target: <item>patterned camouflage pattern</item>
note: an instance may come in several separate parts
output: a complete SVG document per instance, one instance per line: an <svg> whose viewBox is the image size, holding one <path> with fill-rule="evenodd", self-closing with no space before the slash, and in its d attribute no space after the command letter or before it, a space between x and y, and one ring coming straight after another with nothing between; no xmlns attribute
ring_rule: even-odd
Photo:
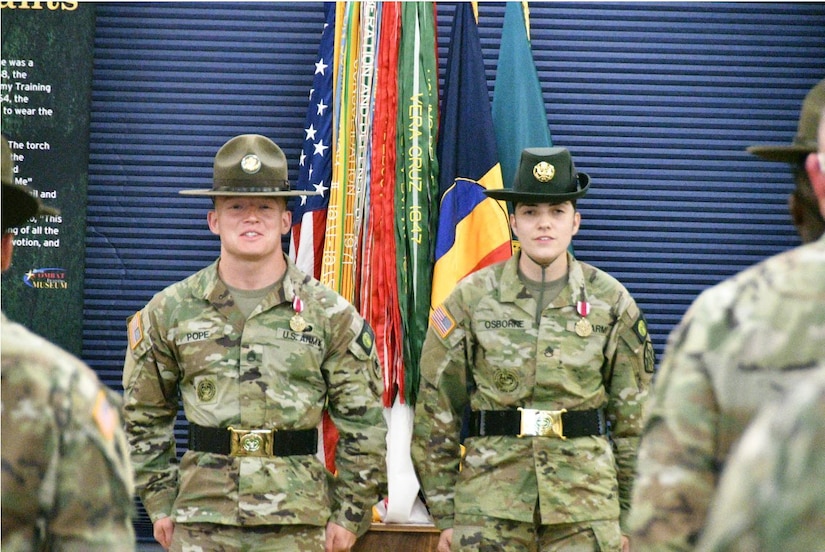
<svg viewBox="0 0 825 552"><path fill-rule="evenodd" d="M825 236L815 242L770 258L701 293L669 338L666 353L656 380L639 455L639 469L631 513L632 545L637 550L694 550L721 472L733 444L759 409L779 396L786 389L809 376L813 367L822 360L825 334Z"/></svg>
<svg viewBox="0 0 825 552"><path fill-rule="evenodd" d="M453 535L452 550L472 552L605 552L621 550L621 535L618 524L614 520L604 521L594 521L537 527L537 523L527 523L504 519L489 518L457 514L455 519L456 525Z"/></svg>
<svg viewBox="0 0 825 552"><path fill-rule="evenodd" d="M359 535L368 529L372 506L380 499L385 487L386 424L382 412L382 381L370 329L349 302L297 269L290 260L282 286L277 286L245 320L217 273L217 262L156 295L129 323L129 345L124 368L124 415L132 449L138 491L152 520L171 515L177 523L203 522L230 525L306 524L323 526L330 520ZM187 421L203 426L251 429L311 429L317 426L326 407L340 434L336 460L337 476L333 479L316 455L259 458L186 451L179 466L171 462L175 454L173 427L181 398ZM304 303L298 318L293 302L296 296ZM303 319L304 325L295 325L294 318Z"/></svg>
<svg viewBox="0 0 825 552"><path fill-rule="evenodd" d="M325 527L302 525L274 525L249 527L209 524L181 524L175 528L169 552L283 552L287 551L306 552L323 552L325 545Z"/></svg>
<svg viewBox="0 0 825 552"><path fill-rule="evenodd" d="M803 383L785 399L760 413L741 439L724 472L698 549L704 552L787 551L816 551L825 549L825 439L825 361L812 381Z"/></svg>
<svg viewBox="0 0 825 552"><path fill-rule="evenodd" d="M120 397L100 383L95 373L78 359L1 315L0 338L2 342L2 367L0 371L2 398L2 548L4 552L41 550L120 552L134 550L135 538L131 522L133 486L128 447L118 412Z"/></svg>
<svg viewBox="0 0 825 552"><path fill-rule="evenodd" d="M629 506L636 453L646 397L653 370L653 348L640 311L625 287L609 275L569 256L569 283L542 313L540 325L536 325L537 300L528 293L517 274L517 256L472 274L459 283L443 305L448 327L432 318L422 353L420 394L416 409L412 455L430 509L439 530L454 526L453 515L464 514L531 522L538 502L541 525L620 518ZM571 438L494 436L466 439L466 454L459 472L459 439L463 411L468 403L474 411L524 408L583 410L604 407L612 429L612 440L598 436ZM583 338L575 333L575 324L580 318L575 309L583 288L591 307L592 335Z"/></svg>

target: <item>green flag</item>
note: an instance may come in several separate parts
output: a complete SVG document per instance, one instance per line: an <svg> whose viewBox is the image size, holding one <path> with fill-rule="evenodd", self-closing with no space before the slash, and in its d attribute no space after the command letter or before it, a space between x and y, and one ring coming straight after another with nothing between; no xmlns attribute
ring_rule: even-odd
<svg viewBox="0 0 825 552"><path fill-rule="evenodd" d="M529 41L521 2L507 2L506 7L494 89L494 96L492 109L498 156L501 167L504 187L510 188L518 166L521 152L524 148L553 146L541 88Z"/></svg>
<svg viewBox="0 0 825 552"><path fill-rule="evenodd" d="M436 143L438 131L438 81L435 24L435 5L431 2L403 2L401 16L401 43L399 53L399 79L397 143L396 230L399 298L404 340L404 378L398 382L404 386L399 391L405 403L414 404L418 388L420 354L428 324L431 291L432 269L437 212L438 184L438 166L436 154Z"/></svg>

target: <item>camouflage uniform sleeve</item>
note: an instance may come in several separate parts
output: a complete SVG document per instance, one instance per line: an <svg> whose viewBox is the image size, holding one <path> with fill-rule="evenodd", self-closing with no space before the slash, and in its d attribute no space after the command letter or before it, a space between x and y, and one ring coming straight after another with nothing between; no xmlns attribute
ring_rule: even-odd
<svg viewBox="0 0 825 552"><path fill-rule="evenodd" d="M610 373L607 379L608 400L606 415L611 427L611 437L615 451L619 489L620 523L623 533L628 534L627 519L630 509L631 497L636 468L637 454L651 378L654 370L654 354L653 347L643 314L631 298L629 303L622 313L618 322L616 350L612 360Z"/></svg>
<svg viewBox="0 0 825 552"><path fill-rule="evenodd" d="M9 335L4 333L2 392L2 526L3 550L24 550L109 551L117 552L134 550L134 534L131 521L133 485L126 444L117 408L120 399L103 386L91 370L72 356L30 334L20 332L13 338L28 341L7 346Z"/></svg>
<svg viewBox="0 0 825 552"><path fill-rule="evenodd" d="M329 414L339 433L335 462L337 471L333 483L333 511L329 520L360 536L366 532L372 519L372 508L386 493L386 424L383 414L382 394L383 382L375 349L372 329L352 308L348 316L341 316L338 328L332 329L341 340L334 344L322 367L328 378Z"/></svg>
<svg viewBox="0 0 825 552"><path fill-rule="evenodd" d="M690 312L670 336L667 350L653 386L653 393L642 435L629 524L633 546L646 550L692 550L704 522L717 479L715 450L718 410L710 380L688 345L693 338L692 334L701 332L691 320Z"/></svg>
<svg viewBox="0 0 825 552"><path fill-rule="evenodd" d="M465 358L464 332L453 313L459 311L449 299L432 313L429 328L422 350L419 394L415 410L413 440L411 450L413 462L427 502L427 506L438 528L443 530L453 527L455 487L458 478L460 461L460 432L464 410L469 401L467 386L467 364Z"/></svg>
<svg viewBox="0 0 825 552"><path fill-rule="evenodd" d="M177 385L179 370L147 308L137 313L128 320L129 346L125 360L123 376L124 395L123 414L126 431L130 443L132 463L135 471L135 484L144 506L152 521L171 515L178 486L178 468L174 461L176 453L174 434L174 425L178 408L178 394Z"/></svg>
<svg viewBox="0 0 825 552"><path fill-rule="evenodd" d="M822 453L825 434L825 366L825 360L806 379L783 398L764 408L747 429L727 462L697 549L701 552L744 552L754 550L820 550L825 542L825 524L822 519L825 508L825 457Z"/></svg>
<svg viewBox="0 0 825 552"><path fill-rule="evenodd" d="M77 384L77 392L71 394L72 399L70 427L62 430L60 468L57 481L57 514L49 521L49 532L52 536L50 549L68 552L134 551L134 532L131 521L133 510L133 482L127 444L118 410L120 399L95 380L81 377Z"/></svg>

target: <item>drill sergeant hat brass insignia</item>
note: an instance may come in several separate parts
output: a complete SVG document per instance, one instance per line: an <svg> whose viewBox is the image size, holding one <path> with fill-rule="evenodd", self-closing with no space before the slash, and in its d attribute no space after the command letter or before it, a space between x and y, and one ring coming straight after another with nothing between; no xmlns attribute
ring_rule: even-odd
<svg viewBox="0 0 825 552"><path fill-rule="evenodd" d="M555 167L549 163L542 161L533 166L533 174L536 179L541 182L549 182L553 177L555 173Z"/></svg>

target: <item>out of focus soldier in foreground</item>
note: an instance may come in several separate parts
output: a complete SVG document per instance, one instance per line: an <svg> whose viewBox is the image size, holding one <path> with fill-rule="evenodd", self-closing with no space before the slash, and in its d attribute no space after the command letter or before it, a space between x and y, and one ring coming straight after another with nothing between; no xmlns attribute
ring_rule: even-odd
<svg viewBox="0 0 825 552"><path fill-rule="evenodd" d="M747 149L762 158L790 163L796 185L789 202L792 218L805 245L774 256L701 293L669 338L663 362L657 378L639 453L638 472L631 513L633 551L695 549L720 477L732 447L758 410L804 379L823 361L825 328L825 205L822 183L813 183L805 169L816 161L817 127L825 102L825 79L808 93L802 106L797 134L792 144L783 146L755 146Z"/></svg>
<svg viewBox="0 0 825 552"><path fill-rule="evenodd" d="M437 551L535 551L539 550L616 551L627 548L624 528L649 382L655 367L653 349L643 316L627 289L609 274L576 259L567 250L582 220L575 202L588 191L589 175L577 173L567 148L524 149L513 189L485 192L495 199L511 201L514 209L509 221L521 244L521 251L506 261L478 271L462 280L442 305L433 312L422 353L420 393L416 409L412 453L427 504L441 534ZM465 457L460 456L460 431L466 406L471 409Z"/></svg>
<svg viewBox="0 0 825 552"><path fill-rule="evenodd" d="M723 474L699 547L702 552L793 551L825 551L825 351L822 352L819 372L796 387L787 397L765 409L743 435ZM821 214L825 218L825 113L819 125L819 154L808 154L805 165ZM825 310L825 291L810 300ZM819 277L825 280L825 263L820 263ZM822 343L825 338L821 333L809 337Z"/></svg>
<svg viewBox="0 0 825 552"><path fill-rule="evenodd" d="M48 550L87 552L125 552L134 550L135 539L131 518L133 507L133 485L127 445L119 413L120 397L102 384L92 370L74 356L8 319L2 313L0 331L2 347L1 389L2 407L2 550L6 552ZM13 184L13 163L8 141L2 137L2 272L6 271L12 263L14 228L28 224L32 217L57 213L41 205L29 188Z"/></svg>
<svg viewBox="0 0 825 552"><path fill-rule="evenodd" d="M723 474L698 550L705 552L800 551L820 552L825 549L825 362L816 375L787 394L786 398L767 407L754 421L742 437Z"/></svg>
<svg viewBox="0 0 825 552"><path fill-rule="evenodd" d="M128 349L123 376L126 421L139 494L154 526L154 536L163 547L177 552L198 550L313 551L348 551L370 525L372 506L382 498L385 485L386 427L381 399L383 385L371 330L350 302L298 269L282 252L281 238L292 226L286 198L308 194L290 189L285 155L275 143L261 135L240 135L223 144L215 157L213 189L180 192L212 198L214 207L206 217L211 232L220 237L220 259L190 277L163 290L128 322ZM318 426L325 408L339 431L334 478L317 456ZM189 449L177 464L174 426L181 399L189 427Z"/></svg>

